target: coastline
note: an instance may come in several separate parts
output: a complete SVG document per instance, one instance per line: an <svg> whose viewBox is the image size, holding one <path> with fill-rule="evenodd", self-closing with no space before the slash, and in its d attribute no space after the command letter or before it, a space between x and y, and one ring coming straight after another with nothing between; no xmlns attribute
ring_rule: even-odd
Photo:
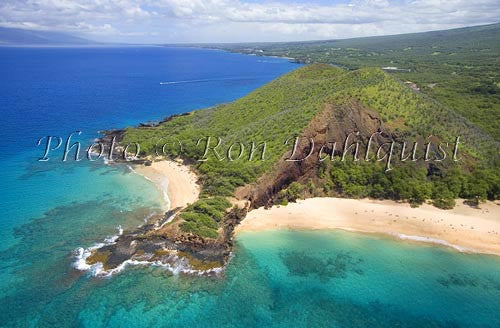
<svg viewBox="0 0 500 328"><path fill-rule="evenodd" d="M160 227L174 218L175 213L199 199L200 187L197 182L198 178L191 168L179 161L163 160L145 164L133 164L128 166L133 173L140 175L154 184L157 189L163 193L165 201L165 213L154 217L151 221L146 223L131 231L124 231L119 225L117 234L107 237L104 241L87 248L78 248L75 252L75 261L73 265L77 270L91 272L92 276L109 277L130 265L150 265L163 267L173 274L181 273L201 275L218 275L223 269L219 266L200 269L194 266L182 254L172 241L146 234L155 231Z"/></svg>
<svg viewBox="0 0 500 328"><path fill-rule="evenodd" d="M178 162L169 160L152 162L150 166L142 165L134 165L132 170L141 175L155 184L158 189L163 192L165 201L167 205L166 210L171 210L177 208L183 208L197 200L201 189L197 183L197 176L189 167Z"/></svg>
<svg viewBox="0 0 500 328"><path fill-rule="evenodd" d="M286 206L276 205L269 209L260 208L249 211L246 216L235 229L235 235L244 232L286 229L297 230L322 230L337 229L361 233L378 234L399 239L406 242L429 243L451 248L461 252L500 255L500 206L498 202L483 202L478 209L465 205L462 200L457 201L457 205L452 210L443 210L428 204L423 204L417 208L413 208L407 203L402 203L389 200L353 199L324 197L299 200ZM198 199L200 191L196 174L187 166L176 161L165 160L152 162L150 166L142 165L134 165L133 170L155 184L158 189L164 193L168 210L185 207Z"/></svg>
<svg viewBox="0 0 500 328"><path fill-rule="evenodd" d="M500 256L500 206L493 202L482 203L479 209L472 208L459 201L453 210L442 210L428 204L424 204L417 208L411 208L409 204L385 200L329 198L311 198L304 200L299 200L286 206L276 205L269 209L259 208L248 212L247 216L235 229L235 234L251 231L259 231L285 229L300 230L313 230L336 229L364 233L372 233L395 237L406 241L431 243L453 248L461 252L489 254Z"/></svg>

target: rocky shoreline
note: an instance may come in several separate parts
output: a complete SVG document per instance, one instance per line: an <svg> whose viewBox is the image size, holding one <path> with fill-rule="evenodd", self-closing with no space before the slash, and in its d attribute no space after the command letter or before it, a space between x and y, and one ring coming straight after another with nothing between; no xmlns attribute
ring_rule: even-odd
<svg viewBox="0 0 500 328"><path fill-rule="evenodd" d="M163 214L152 217L148 223L129 231L125 231L111 243L91 251L90 255L84 259L87 265L91 266L98 265L102 266L102 270L98 275L106 275L126 263L132 261L136 261L141 263L162 264L174 268L179 265L179 259L183 258L187 260L181 262L183 266L181 270L189 273L211 275L220 273L229 261L233 244L233 233L235 228L246 215L247 209L234 209L227 213L222 230L221 237L215 240L203 238L192 234L176 233L174 228L171 234L158 233L160 229L176 215L182 208L176 208Z"/></svg>
<svg viewBox="0 0 500 328"><path fill-rule="evenodd" d="M220 233L217 239L204 238L190 233L182 232L177 224L172 222L175 217L184 207L176 207L160 215L156 215L150 218L147 223L131 230L125 230L110 243L105 243L101 246L91 248L84 260L87 267L99 267L99 271L96 275L108 275L128 263L163 265L170 267L174 272L176 267L182 266L181 272L210 275L222 272L230 257L233 244L233 233L235 228L245 216L248 209L236 207L227 212L225 216L221 221ZM127 160L121 155L123 148L120 144L123 139L125 130L117 129L99 131L103 136L95 141L104 145L104 151L112 159L108 164L123 164L152 166L152 158L139 158L131 160ZM189 115L188 113L170 116L157 123L141 123L138 127L149 128L155 127L162 123L167 122L178 116Z"/></svg>
<svg viewBox="0 0 500 328"><path fill-rule="evenodd" d="M119 236L114 243L92 251L91 255L86 260L87 264L94 265L100 262L105 271L113 270L127 261L144 261L155 263L171 264L178 261L177 255L181 254L188 259L188 265L192 270L223 268L229 260L232 248L235 227L244 219L248 211L261 207L270 208L277 200L278 193L293 181L305 182L315 178L318 160L317 154L305 161L295 162L280 160L274 167L255 182L238 188L234 194L237 201L245 204L234 207L220 220L218 239L205 238L188 233L182 232L177 222L170 222L182 208L178 208L168 211L165 215L151 218L150 223L142 226L132 231L128 231ZM342 140L348 134L354 130L366 136L384 127L381 118L377 113L355 102L350 105L351 114L349 120L340 124L334 115L330 106L326 106L310 123L303 132L306 138L314 138L319 141L331 138ZM124 151L119 144L123 139L124 130L101 131L104 135L98 141L111 146L106 152L117 154ZM124 157L116 156L116 163L151 165L151 158L138 159L125 161ZM187 113L168 117L157 123L143 123L138 128L151 129L180 115L190 115ZM299 154L309 154L309 144L301 141L297 150ZM380 143L390 136L381 137ZM189 163L191 159L187 158L184 162Z"/></svg>
<svg viewBox="0 0 500 328"><path fill-rule="evenodd" d="M304 161L288 161L284 160L290 154L284 154L282 159L273 165L271 169L254 182L237 188L234 193L233 206L218 222L218 238L204 238L181 230L180 223L184 220L173 220L176 214L184 208L179 207L151 219L149 223L131 231L127 231L121 235L112 243L93 250L85 260L88 265L96 265L100 263L105 271L111 271L131 261L138 263L162 264L170 267L181 264L185 270L180 272L211 274L221 272L230 259L235 229L245 217L248 211L259 208L269 208L280 202L279 193L295 181L304 185L310 182L320 186L322 182L317 173L320 154L316 152ZM310 153L310 146L307 140L311 138L324 145L328 140L343 140L354 131L359 135L361 140L367 140L376 131L385 131L372 140L379 144L392 140L398 140L402 137L384 124L380 114L364 106L358 100L352 99L341 105L326 105L310 122L302 132L304 142L299 143L296 150L300 159ZM118 153L124 150L119 144L123 139L124 130L103 131L104 135L99 141L112 146L108 151ZM152 156L125 162L131 164L152 165ZM175 115L165 119L159 123L140 124L139 128L151 129L180 115ZM325 194L310 194L300 196L306 198L328 196ZM326 149L327 154L336 155L337 149ZM349 112L341 120L336 116L337 112L342 113ZM184 163L193 163L193 159L184 158ZM118 164L126 160L115 160Z"/></svg>

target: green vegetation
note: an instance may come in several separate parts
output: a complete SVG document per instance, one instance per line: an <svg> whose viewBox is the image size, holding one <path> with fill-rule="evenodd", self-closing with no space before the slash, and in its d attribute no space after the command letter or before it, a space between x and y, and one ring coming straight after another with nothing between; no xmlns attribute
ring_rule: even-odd
<svg viewBox="0 0 500 328"><path fill-rule="evenodd" d="M216 238L217 236L217 224L223 217L227 208L231 206L231 203L223 197L215 197L211 198L203 198L195 203L190 205L181 213L181 217L186 221L181 224L181 229L187 232L191 232L203 237Z"/></svg>
<svg viewBox="0 0 500 328"><path fill-rule="evenodd" d="M195 168L198 172L203 186L201 197L205 198L217 196L232 196L235 188L256 180L258 176L269 170L286 150L285 140L301 132L324 103L329 91L326 86L321 86L321 82L331 79L337 79L346 72L326 66L314 66L301 70L297 70L279 78L235 102L193 112L189 115L180 116L157 127L127 128L122 144L138 142L141 146L141 155L155 155L155 145L167 143L164 151L173 157L179 156L196 161L203 158L204 150L208 140L213 148L217 143L217 137L223 140L219 153L209 152L207 161L196 163ZM203 236L212 238L216 236L218 224L217 219L200 210L198 203L207 201L202 199L186 210L180 215L186 222L182 224L182 229ZM244 144L245 153L237 160L239 148L235 147L230 155L234 160L229 159L227 151L230 145L239 142ZM250 160L252 142L254 146L254 154ZM182 152L177 141L182 141ZM267 142L264 153L263 142ZM218 155L226 159L219 161Z"/></svg>
<svg viewBox="0 0 500 328"><path fill-rule="evenodd" d="M500 185L500 173L493 169L477 169L472 175L466 175L458 168L436 171L431 170L413 163L409 163L394 170L385 173L383 166L370 163L355 163L351 162L335 162L329 173L329 181L328 186L333 186L331 190L339 194L357 198L368 197L383 199L405 200L415 205L421 204L428 199L432 199L435 206L446 209L453 208L455 198L464 198L474 200L499 199L500 195L497 190Z"/></svg>
<svg viewBox="0 0 500 328"><path fill-rule="evenodd" d="M289 201L290 202L294 202L298 199L305 198L305 194L304 193L306 189L306 187L301 184L297 182L292 182L287 188L280 191L279 197L281 200L281 204L283 205L287 205Z"/></svg>
<svg viewBox="0 0 500 328"><path fill-rule="evenodd" d="M396 67L410 70L410 72L396 72L390 73L402 80L415 82L422 92L455 111L480 127L496 139L500 141L500 87L500 24L489 25L431 32L388 36L322 41L282 43L220 44L211 45L211 47L237 52L290 57L304 63L325 63L334 64L349 69L357 69L363 67Z"/></svg>
<svg viewBox="0 0 500 328"><path fill-rule="evenodd" d="M219 160L218 155L210 151L206 162L197 162L196 169L200 173L203 186L202 196L231 196L236 188L254 180L272 166L289 147L284 144L285 140L300 133L313 117L322 107L331 91L328 81L338 84L342 84L342 76L347 72L325 65L318 65L295 71L285 75L232 103L194 112L189 115L181 116L154 128L127 128L123 143L140 142L142 155L155 154L155 145L159 140L161 144L167 142L166 152L173 157L180 155L185 158L197 160L202 159L207 141L207 137L211 136L210 147L216 146L218 137L222 139L218 154L226 159ZM233 147L230 160L227 152L231 144L242 142L244 146L244 154L238 160L239 146ZM263 152L263 142L267 142L263 160L260 159ZM176 140L182 141L183 148L181 153ZM249 160L253 141L255 154ZM202 139L197 146L197 140Z"/></svg>
<svg viewBox="0 0 500 328"><path fill-rule="evenodd" d="M456 198L468 199L470 204L476 204L487 199L500 199L500 171L492 169L477 169L471 174L465 174L459 167L443 170L434 168L430 169L415 163L410 163L403 165L392 171L386 172L384 166L378 163L368 162L339 161L329 163L327 172L323 174L324 168L318 169L318 177L323 188L322 195L337 196L346 196L354 198L362 198L367 197L379 199L389 199L409 202L412 206L417 206L428 200L432 200L432 204L443 209L450 209L454 207ZM280 204L285 205L296 200L316 196L316 190L314 184L310 181L306 186L297 182L293 182L287 188L280 191L278 198ZM435 170L433 174L429 172Z"/></svg>
<svg viewBox="0 0 500 328"><path fill-rule="evenodd" d="M255 181L264 173L269 171L291 147L283 142L301 133L316 114L330 103L335 116L342 118L345 114L341 108L348 108L353 99L378 112L390 130L409 142L421 141L430 135L438 136L441 141L453 143L457 135L462 137L460 166L451 161L432 166L425 162L413 163L396 163L394 169L386 173L382 163L325 161L318 164L318 178L304 185L293 181L279 193L278 198L282 204L304 197L325 194L396 199L418 204L431 198L436 206L449 208L454 198L463 197L476 201L499 197L498 142L451 109L420 93L414 92L397 79L377 68L366 68L350 71L323 64L317 64L300 68L275 80L234 102L176 117L156 127L128 128L122 143L140 142L142 155L155 155L155 143L167 143L165 150L171 157L180 156L191 162L199 174L202 185L202 198L181 213L181 229L203 237L216 238L221 219L231 204L224 198L233 195L236 188ZM220 146L208 152L207 160L203 162L206 143L215 148L218 136L222 139ZM182 141L182 151L177 141Z"/></svg>

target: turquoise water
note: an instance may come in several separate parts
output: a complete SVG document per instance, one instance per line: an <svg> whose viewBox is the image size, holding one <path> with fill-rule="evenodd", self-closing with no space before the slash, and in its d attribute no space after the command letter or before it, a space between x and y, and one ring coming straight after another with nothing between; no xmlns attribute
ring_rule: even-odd
<svg viewBox="0 0 500 328"><path fill-rule="evenodd" d="M106 166L101 162L61 162L62 151L51 153L49 162L36 162L43 153L43 147L36 147L37 139L48 135L66 138L69 133L80 130L83 134L73 140L82 142L82 149L88 146L99 130L123 127L150 120L158 120L170 115L234 100L298 66L282 59L266 59L209 50L155 47L73 48L0 48L0 126L0 179L2 185L0 195L0 326L78 326L79 309L85 309L85 297L75 297L72 293L83 293L98 281L87 280L86 273L74 269L75 251L80 247L89 247L117 233L120 226L124 229L136 227L153 214L163 210L163 195L148 181L123 166ZM166 85L160 82L179 82Z"/></svg>
<svg viewBox="0 0 500 328"><path fill-rule="evenodd" d="M497 315L500 303L500 276L498 272L499 259L479 256L467 256L440 248L402 244L394 241L342 232L278 232L246 233L239 237L235 255L224 277L219 280L182 277L165 277L161 270L141 270L131 271L106 282L102 287L107 293L94 292L90 299L92 304L81 316L89 326L124 326L138 322L145 326L200 327L471 327L498 327L500 319ZM113 290L134 290L132 294L114 295Z"/></svg>
<svg viewBox="0 0 500 328"><path fill-rule="evenodd" d="M74 268L77 248L94 245L115 234L120 226L125 229L140 225L153 213L162 212L163 196L150 182L132 173L124 166L106 166L101 163L52 161L41 163L35 160L42 155L35 141L43 135L64 135L77 129L84 132L79 140L86 142L97 135L96 130L159 119L172 114L233 100L297 66L281 59L239 55L207 50L151 48L58 49L0 48L0 121L1 199L0 238L0 327L389 327L498 327L500 302L500 261L497 257L461 254L444 248L414 244L344 232L279 232L245 233L238 237L233 257L224 276L211 278L174 275L159 267L130 267L109 278L97 278ZM159 82L192 82L163 85Z"/></svg>
<svg viewBox="0 0 500 328"><path fill-rule="evenodd" d="M217 278L180 276L173 276L161 268L130 267L113 277L104 279L92 278L69 269L70 260L61 256L59 263L38 263L22 275L38 285L37 289L15 290L15 294L23 293L22 303L12 295L10 304L2 303L1 322L6 322L9 310L24 314L23 322L28 318L39 327L64 326L101 327L377 327L498 327L500 323L498 312L500 304L500 259L492 257L462 254L443 248L403 243L393 240L345 232L308 232L275 231L255 233L244 233L238 237L234 256L224 276ZM41 222L34 227L41 228L48 222ZM50 270L51 277L43 275L44 270ZM22 251L33 251L27 245ZM39 301L50 297L49 303ZM29 235L23 241L29 243Z"/></svg>

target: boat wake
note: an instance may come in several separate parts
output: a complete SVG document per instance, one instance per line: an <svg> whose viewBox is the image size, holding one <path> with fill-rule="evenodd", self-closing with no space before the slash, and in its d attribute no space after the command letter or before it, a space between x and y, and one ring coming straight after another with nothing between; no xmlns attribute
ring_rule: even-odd
<svg viewBox="0 0 500 328"><path fill-rule="evenodd" d="M204 83L208 82L225 81L233 81L242 80L240 81L249 80L254 80L257 78L253 77L233 77L231 78L225 78L205 79L184 80L178 81L173 81L161 82L158 84L163 85L181 84L192 83Z"/></svg>

